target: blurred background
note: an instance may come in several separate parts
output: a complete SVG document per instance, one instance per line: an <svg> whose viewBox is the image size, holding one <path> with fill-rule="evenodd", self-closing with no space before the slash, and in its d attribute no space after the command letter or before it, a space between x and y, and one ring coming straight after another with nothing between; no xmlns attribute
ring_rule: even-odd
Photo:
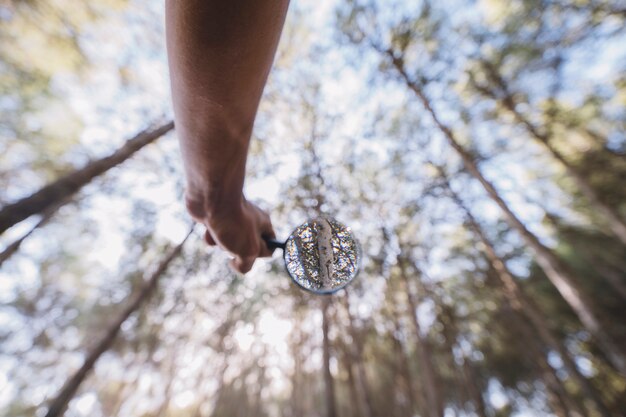
<svg viewBox="0 0 626 417"><path fill-rule="evenodd" d="M361 273L347 289L325 298L304 292L291 283L278 251L272 260L260 260L245 278L229 271L225 254L204 245L200 226L184 241L192 225L182 202L184 183L172 119L164 41L164 2L139 0L70 1L66 0L1 0L0 11L0 414L6 416L276 416L287 417L428 416L620 416L626 413L626 4L617 0L453 0L438 2L387 0L294 0L258 115L247 170L245 194L270 212L280 239L320 209L352 228L362 246Z"/></svg>

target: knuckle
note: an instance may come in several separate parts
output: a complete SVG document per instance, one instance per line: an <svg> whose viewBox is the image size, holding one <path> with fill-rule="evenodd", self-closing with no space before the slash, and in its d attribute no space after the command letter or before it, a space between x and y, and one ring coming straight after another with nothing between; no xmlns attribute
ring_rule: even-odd
<svg viewBox="0 0 626 417"><path fill-rule="evenodd" d="M205 217L205 211L204 203L198 200L187 197L185 197L185 205L188 212L193 218L199 220Z"/></svg>

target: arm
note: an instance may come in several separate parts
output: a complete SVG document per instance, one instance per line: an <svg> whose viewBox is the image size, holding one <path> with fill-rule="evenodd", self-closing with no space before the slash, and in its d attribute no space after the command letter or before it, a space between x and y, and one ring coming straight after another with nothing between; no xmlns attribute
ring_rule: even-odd
<svg viewBox="0 0 626 417"><path fill-rule="evenodd" d="M192 217L207 227L205 238L208 244L217 244L234 255L233 267L241 272L247 272L257 257L271 254L260 236L275 237L268 215L246 200L242 192L248 148L256 112L277 46L288 6L288 0L166 0L166 22L167 44L175 119L187 181L186 204Z"/></svg>

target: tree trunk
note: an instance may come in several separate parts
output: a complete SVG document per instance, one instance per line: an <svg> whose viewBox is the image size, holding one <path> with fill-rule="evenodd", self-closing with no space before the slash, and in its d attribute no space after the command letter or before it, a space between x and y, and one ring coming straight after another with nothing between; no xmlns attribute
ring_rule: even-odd
<svg viewBox="0 0 626 417"><path fill-rule="evenodd" d="M266 367L262 361L258 361L256 388L256 392L254 393L253 408L256 417L261 417L266 416L265 409L263 402L263 390L267 382ZM263 349L262 357L267 357L267 349Z"/></svg>
<svg viewBox="0 0 626 417"><path fill-rule="evenodd" d="M211 375L211 368L206 365L199 373L197 380L197 385L196 394L198 398L195 408L193 413L188 414L194 417L203 417L203 408L205 404L209 401L210 397L210 393L206 391L206 388L204 382L205 379L214 377L214 375ZM223 365L220 369L219 373L220 377L225 371L224 367L227 365ZM220 389L223 384L221 379L217 388ZM201 391L201 387L205 388L204 392ZM226 353L223 355L227 357ZM226 364L227 360L224 361Z"/></svg>
<svg viewBox="0 0 626 417"><path fill-rule="evenodd" d="M292 375L292 389L290 401L291 407L291 416L296 417L303 417L304 415L302 404L301 402L303 397L302 393L303 389L302 372L302 360L300 354L296 353L294 356L294 371ZM299 347L295 346L293 348L294 350L299 349Z"/></svg>
<svg viewBox="0 0 626 417"><path fill-rule="evenodd" d="M406 273L405 259L398 259L398 264L401 270L401 275L404 282L407 300L410 311L410 315L414 328L417 341L416 345L420 366L424 374L424 387L428 417L443 417L443 404L438 377L434 365L434 360L430 344L426 338L421 333L421 329L417 315L417 301L410 285L408 277Z"/></svg>
<svg viewBox="0 0 626 417"><path fill-rule="evenodd" d="M239 303L230 307L230 311L223 322L209 335L206 341L202 342L203 345L212 345L212 339L216 337L217 341L213 350L215 354L219 354L222 361L218 369L215 369L210 366L205 366L198 374L196 385L196 394L198 397L194 412L188 414L194 417L203 417L203 408L211 398L211 394L206 388L205 380L212 380L218 377L218 383L214 396L216 401L223 388L224 384L224 375L228 368L230 351L225 342L227 337L231 332L237 321L237 316L234 311L241 306ZM198 307L206 314L211 314L209 311L200 306ZM205 388L205 392L202 392L201 388Z"/></svg>
<svg viewBox="0 0 626 417"><path fill-rule="evenodd" d="M553 385L544 382L545 385L547 401L552 412L558 417L574 417L569 414L565 405L562 400L560 393L554 389ZM542 377L545 381L551 377L550 372L545 370L545 367L542 367Z"/></svg>
<svg viewBox="0 0 626 417"><path fill-rule="evenodd" d="M45 225L52 217L58 208L60 206L54 206L45 211L39 221L26 233L21 237L7 246L0 254L0 266L20 249L22 243L38 229Z"/></svg>
<svg viewBox="0 0 626 417"><path fill-rule="evenodd" d="M449 307L439 299L435 299L440 308L438 315L440 319L439 321L443 327L442 333L445 339L448 355L446 355L448 364L450 368L454 383L458 387L456 388L460 406L464 413L466 405L469 401L473 406L473 411L480 417L486 417L486 408L482 394L484 390L484 382L476 376L470 363L468 358L464 355L460 358L461 362L460 368L455 362L454 348L458 345L458 337L460 333L457 322L457 318L454 307ZM431 293L431 297L437 297L435 293Z"/></svg>
<svg viewBox="0 0 626 417"><path fill-rule="evenodd" d="M319 271L321 279L321 290L331 290L332 288L334 272L334 256L332 244L332 228L328 220L323 217L318 217L315 222L316 223L317 237L317 243L319 258Z"/></svg>
<svg viewBox="0 0 626 417"><path fill-rule="evenodd" d="M579 407L577 403L571 398L563 384L559 378L556 371L549 363L542 343L535 338L531 327L522 314L518 311L512 312L517 320L516 329L520 331L520 339L527 341L527 345L523 352L530 364L535 364L540 373L543 382L547 390L546 394L552 410L558 417L572 417L579 416L588 417L587 413Z"/></svg>
<svg viewBox="0 0 626 417"><path fill-rule="evenodd" d="M193 231L193 228L181 243L173 249L170 252L161 262L156 270L145 283L138 293L133 296L129 304L125 307L117 318L107 329L104 336L88 353L81 368L67 381L56 398L52 400L45 417L57 417L63 414L69 402L74 396L78 389L101 355L109 349L113 343L123 324L149 297L153 293L157 286L159 278L165 273L170 263L180 254L184 244Z"/></svg>
<svg viewBox="0 0 626 417"><path fill-rule="evenodd" d="M417 412L416 400L417 402L419 397L416 393L415 384L412 377L410 364L406 353L404 347L399 339L392 335L395 356L397 361L398 370L404 381L404 385L405 394L407 397L407 405L408 409L406 415L411 416ZM394 302L390 300L390 308L392 309L394 329L398 335L401 331L401 325L400 314Z"/></svg>
<svg viewBox="0 0 626 417"><path fill-rule="evenodd" d="M442 352L442 359L444 366L448 367L450 375L449 380L440 382L442 387L447 387L448 395L453 404L465 404L462 376L459 368L454 359L454 346L456 342L458 331L455 324L453 326L454 315L444 303L437 293L434 292L420 280L415 280L418 293L421 292L430 298L439 308L437 312L437 320L442 326L441 334L445 340Z"/></svg>
<svg viewBox="0 0 626 417"><path fill-rule="evenodd" d="M305 398L304 389L303 365L304 361L302 350L305 340L303 335L301 311L295 306L293 315L294 321L294 325L290 340L291 354L293 358L294 362L293 372L291 376L291 383L292 387L290 401L290 417L304 417L305 415L303 402Z"/></svg>
<svg viewBox="0 0 626 417"><path fill-rule="evenodd" d="M486 405L485 404L481 388L479 384L473 368L468 358L464 357L462 366L463 372L463 377L473 404L475 409L476 414L480 417L487 417Z"/></svg>
<svg viewBox="0 0 626 417"><path fill-rule="evenodd" d="M624 279L624 275L619 272L615 271L611 266L607 265L603 265L601 260L595 258L594 262L596 267L598 271L606 280L609 285L621 298L623 302L626 302L626 283Z"/></svg>
<svg viewBox="0 0 626 417"><path fill-rule="evenodd" d="M349 293L348 289L344 289L344 295L343 300L348 319L349 332L353 342L350 353L354 359L356 370L356 381L360 400L361 416L364 417L372 417L374 414L371 394L363 361L362 353L364 348L362 339L356 330L354 324L354 319L350 311Z"/></svg>
<svg viewBox="0 0 626 417"><path fill-rule="evenodd" d="M470 227L482 244L484 253L499 279L502 285L503 292L511 307L526 317L533 329L545 345L559 354L567 371L585 394L594 404L599 413L604 417L610 417L610 413L600 396L588 379L581 374L571 355L559 340L555 333L546 322L539 309L532 300L528 298L504 262L497 254L494 248L476 219L460 197L451 187L447 180L443 177L446 188L455 202L465 214Z"/></svg>
<svg viewBox="0 0 626 417"><path fill-rule="evenodd" d="M176 373L176 359L178 356L175 351L171 351L169 359L169 366L166 374L168 379L165 382L165 391L160 405L156 412L153 415L153 417L163 417L167 415L167 412L170 406L172 394L172 390Z"/></svg>
<svg viewBox="0 0 626 417"><path fill-rule="evenodd" d="M511 210L491 183L482 174L472 156L459 143L449 127L443 124L435 112L429 100L418 85L411 80L404 69L402 61L395 56L392 51L387 51L394 65L410 90L414 92L450 145L461 158L468 172L479 181L492 200L498 205L504 214L507 221L512 228L518 231L528 246L532 248L535 253L537 262L548 278L577 315L583 325L594 337L597 343L615 369L622 374L626 376L626 360L623 355L622 351L609 335L604 332L601 320L597 317L592 308L593 303L580 288L572 272L564 265L553 251L541 243L537 237L529 231Z"/></svg>
<svg viewBox="0 0 626 417"><path fill-rule="evenodd" d="M327 417L337 417L335 392L333 376L332 376L330 368L330 360L331 356L330 351L329 328L329 322L328 309L331 301L330 296L326 296L322 301L322 316L323 324L322 322L323 340L323 370L325 386L325 397L327 412Z"/></svg>
<svg viewBox="0 0 626 417"><path fill-rule="evenodd" d="M136 385L140 377L140 371L136 370L131 380L126 382L125 378L123 381L116 399L109 407L103 406L103 414L109 416L119 416L122 407L132 391L136 390ZM126 374L131 369L129 364L126 368Z"/></svg>
<svg viewBox="0 0 626 417"><path fill-rule="evenodd" d="M543 133L526 117L520 113L518 109L512 93L509 90L505 81L497 71L490 63L483 61L484 66L493 82L501 89L505 96L500 100L504 106L514 117L518 123L522 124L531 135L539 142L544 145L551 155L563 165L568 173L573 179L579 189L601 216L605 219L614 235L619 238L622 243L626 246L626 223L613 208L603 202L596 191L582 173L565 158L563 154L550 143L550 138L548 134ZM478 90L487 96L495 100L499 99L491 89L476 85Z"/></svg>
<svg viewBox="0 0 626 417"><path fill-rule="evenodd" d="M352 417L361 417L365 411L355 405L361 404L358 393L358 389L356 383L354 375L352 359L352 355L348 346L344 343L342 346L343 357L345 370L346 370L348 379L348 385L351 404L351 413Z"/></svg>
<svg viewBox="0 0 626 417"><path fill-rule="evenodd" d="M128 141L111 155L91 162L84 167L74 171L47 185L29 196L3 207L0 211L0 235L9 228L33 215L41 213L54 206L60 206L60 202L68 200L71 196L95 178L128 159L136 152L174 128L174 122L169 122L155 129L148 129L139 133Z"/></svg>

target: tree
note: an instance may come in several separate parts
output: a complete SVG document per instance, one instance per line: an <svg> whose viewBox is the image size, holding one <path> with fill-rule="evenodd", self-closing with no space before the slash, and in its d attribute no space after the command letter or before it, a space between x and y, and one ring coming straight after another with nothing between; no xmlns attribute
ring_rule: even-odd
<svg viewBox="0 0 626 417"><path fill-rule="evenodd" d="M487 75L488 84L482 84L473 79L472 84L480 93L501 103L514 117L517 122L523 126L537 141L543 145L556 160L563 165L575 182L577 187L608 224L611 231L626 245L626 223L614 209L603 201L588 180L553 144L549 134L541 131L539 127L534 124L520 111L515 99L515 92L511 92L507 82L498 71L492 62L483 59L479 62Z"/></svg>
<svg viewBox="0 0 626 417"><path fill-rule="evenodd" d="M63 414L68 403L76 393L81 384L84 380L102 354L110 348L120 330L123 323L146 301L155 290L160 279L166 271L171 262L181 253L183 246L193 231L193 228L181 243L171 250L154 271L147 280L139 292L132 296L131 300L114 321L109 326L103 337L89 351L82 365L73 376L69 378L59 393L51 402L45 417L56 417Z"/></svg>
<svg viewBox="0 0 626 417"><path fill-rule="evenodd" d="M625 249L574 180L502 102L504 95L481 61L489 62L503 79L518 111L588 182L600 199L620 215L626 206L623 186L624 76L624 17L615 1L580 3L528 0L441 3L398 0L344 0L322 7L313 0L294 2L257 118L247 164L246 195L270 212L280 239L305 220L327 214L353 229L362 253L358 276L346 290L323 298L300 290L288 277L280 256L258 262L245 278L229 272L227 254L190 238L149 295L119 327L113 343L98 356L67 402L67 415L258 416L311 417L472 415L497 417L521 414L587 417L624 414L625 381L545 273L538 256L480 180L471 174L442 126L512 214L568 270L570 279L619 349L623 344ZM50 400L110 333L109 325L142 293L153 270L172 252L162 242L177 242L189 219L183 204L183 177L175 141L157 141L85 187L47 223L46 210L1 237L7 255L23 242L21 252L0 269L0 367L0 414L12 417L46 413L46 398ZM36 0L1 5L0 92L1 203L13 202L79 166L107 147L105 139L124 126L140 124L165 111L167 91L162 45L162 6L130 3L119 9L107 2L73 8L64 0L46 4ZM394 59L431 106L427 110L394 63ZM493 98L478 91L473 81L497 95Z"/></svg>
<svg viewBox="0 0 626 417"><path fill-rule="evenodd" d="M337 417L337 410L335 388L335 382L330 369L331 351L331 343L329 337L330 318L328 310L331 303L331 298L325 297L322 301L322 323L323 345L323 369L325 393L326 413L327 417Z"/></svg>
<svg viewBox="0 0 626 417"><path fill-rule="evenodd" d="M58 207L51 207L43 213L40 220L27 232L19 238L7 246L0 254L0 266L8 259L12 256L17 252L24 241L33 233L38 229L46 224L52 217L56 211Z"/></svg>
<svg viewBox="0 0 626 417"><path fill-rule="evenodd" d="M528 337L532 338L534 333L538 335L544 345L558 353L564 364L569 374L573 377L593 403L602 416L608 417L612 414L607 408L599 394L591 384L579 371L572 356L558 339L553 330L549 328L542 316L541 311L524 293L503 260L497 254L495 249L472 214L456 192L452 188L444 173L440 170L445 188L455 202L466 215L469 226L481 242L486 256L501 282L503 292L511 307L519 312L528 319L533 329L526 329L526 322L520 321L520 328L524 328ZM562 396L567 395L566 391L560 387L560 381L555 372L547 377L552 385L558 385L562 392ZM542 362L542 367L548 372L552 373L552 368L545 358ZM566 405L565 410L571 408ZM543 359L544 354L540 353Z"/></svg>
<svg viewBox="0 0 626 417"><path fill-rule="evenodd" d="M539 263L553 284L576 313L585 327L596 339L615 368L626 375L626 362L620 348L604 330L600 320L594 310L592 301L580 290L577 280L567 266L559 260L555 253L541 242L518 218L508 206L490 181L484 177L471 154L461 146L451 129L440 120L430 101L419 84L410 78L405 69L402 58L393 50L377 47L379 51L389 59L405 84L418 98L452 148L462 160L467 170L483 187L491 199L500 207L511 227L518 231L527 243L534 251Z"/></svg>
<svg viewBox="0 0 626 417"><path fill-rule="evenodd" d="M174 128L174 122L169 122L158 127L146 129L127 141L123 146L110 155L91 162L85 166L60 178L27 197L3 207L0 211L0 234L21 221L33 215L44 212L52 207L58 208L61 202L66 201L84 186L100 175L125 161L145 146L153 142Z"/></svg>
<svg viewBox="0 0 626 417"><path fill-rule="evenodd" d="M364 417L371 417L375 415L371 401L371 395L363 358L363 342L354 322L354 318L350 310L349 290L344 288L342 299L347 318L348 333L351 339L350 347L345 347L346 351L345 357L348 361L346 366L350 375L350 379L354 381L354 385L356 385L356 403L355 410L360 415ZM356 375L352 375L352 366L354 363L356 370Z"/></svg>
<svg viewBox="0 0 626 417"><path fill-rule="evenodd" d="M417 302L415 294L410 282L408 274L409 261L406 257L401 255L398 259L398 265L406 294L407 304L409 311L410 318L414 328L417 350L421 368L424 372L424 387L426 403L427 416L434 417L442 416L444 412L444 407L439 378L436 371L435 361L430 343L423 335L417 314ZM415 277L419 277L419 272L416 271Z"/></svg>

